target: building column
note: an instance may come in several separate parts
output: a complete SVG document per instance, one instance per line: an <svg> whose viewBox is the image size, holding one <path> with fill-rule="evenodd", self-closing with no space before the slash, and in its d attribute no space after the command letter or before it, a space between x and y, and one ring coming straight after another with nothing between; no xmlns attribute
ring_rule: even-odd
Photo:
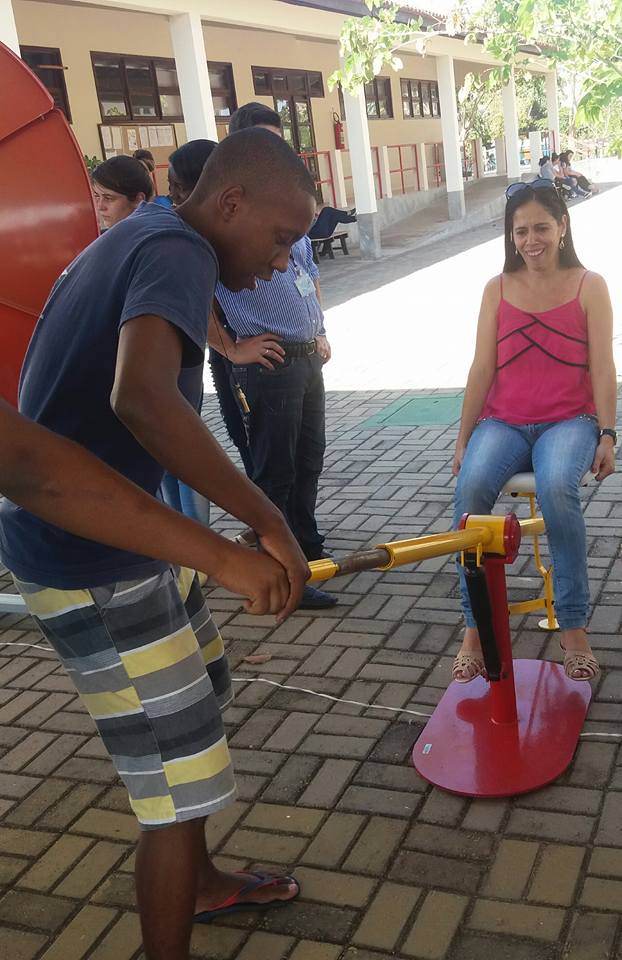
<svg viewBox="0 0 622 960"><path fill-rule="evenodd" d="M541 132L539 131L529 131L530 152L531 158L531 171L537 174L540 172L539 160L542 154L542 145Z"/></svg>
<svg viewBox="0 0 622 960"><path fill-rule="evenodd" d="M0 41L20 57L21 55L17 29L11 0L0 0Z"/></svg>
<svg viewBox="0 0 622 960"><path fill-rule="evenodd" d="M416 144L416 149L417 167L419 187L421 191L427 191L429 187L427 167L427 156L425 143L421 142L421 143Z"/></svg>
<svg viewBox="0 0 622 960"><path fill-rule="evenodd" d="M335 149L331 149L330 154L336 203L337 207L344 208L348 206L345 180L343 168L342 151Z"/></svg>
<svg viewBox="0 0 622 960"><path fill-rule="evenodd" d="M504 120L504 128L506 148L507 177L509 181L520 180L521 176L520 157L520 145L518 129L518 115L514 77L513 71L509 80L502 88L502 96Z"/></svg>
<svg viewBox="0 0 622 960"><path fill-rule="evenodd" d="M472 143L473 176L473 177L479 179L483 177L485 172L485 155L481 138L473 138Z"/></svg>
<svg viewBox="0 0 622 960"><path fill-rule="evenodd" d="M436 56L436 67L441 115L449 220L462 219L465 215L464 189L460 148L455 77L453 59L450 55Z"/></svg>
<svg viewBox="0 0 622 960"><path fill-rule="evenodd" d="M555 152L559 153L561 149L558 96L557 79L556 71L552 70L545 73L545 86L550 145L551 152Z"/></svg>
<svg viewBox="0 0 622 960"><path fill-rule="evenodd" d="M362 259L379 259L381 255L381 247L380 230L374 181L369 132L364 90L362 86L354 96L344 90L343 96L345 108L355 203L359 230L359 241Z"/></svg>
<svg viewBox="0 0 622 960"><path fill-rule="evenodd" d="M202 139L218 140L214 110L210 87L202 25L200 15L195 13L184 13L169 17L170 29L178 79L187 140Z"/></svg>
<svg viewBox="0 0 622 960"><path fill-rule="evenodd" d="M496 138L495 140L496 175L505 175L507 171L506 153L505 146L505 137Z"/></svg>
<svg viewBox="0 0 622 960"><path fill-rule="evenodd" d="M389 198L393 196L388 150L388 146L380 146L378 154L380 174L383 186L383 195L385 198Z"/></svg>

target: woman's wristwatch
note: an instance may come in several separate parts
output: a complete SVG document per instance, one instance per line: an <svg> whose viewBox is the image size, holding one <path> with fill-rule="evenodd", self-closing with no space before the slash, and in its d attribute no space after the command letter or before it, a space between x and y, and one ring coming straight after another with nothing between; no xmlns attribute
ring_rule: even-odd
<svg viewBox="0 0 622 960"><path fill-rule="evenodd" d="M612 438L613 444L615 447L617 444L617 433L615 429L609 428L600 429L599 436L600 440L603 436L607 436Z"/></svg>

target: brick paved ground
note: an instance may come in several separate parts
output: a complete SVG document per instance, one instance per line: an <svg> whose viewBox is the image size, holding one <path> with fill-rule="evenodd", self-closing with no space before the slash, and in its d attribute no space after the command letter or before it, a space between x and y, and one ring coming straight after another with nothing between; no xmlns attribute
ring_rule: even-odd
<svg viewBox="0 0 622 960"><path fill-rule="evenodd" d="M227 715L239 786L239 801L208 824L209 843L220 864L237 869L260 863L295 870L304 888L299 902L259 918L249 915L194 932L193 956L224 960L386 960L390 957L427 960L601 960L622 958L619 916L622 909L622 777L617 740L583 740L567 773L551 787L512 801L470 801L429 788L409 766L409 753L424 721L416 716L350 706L256 682L237 684L237 702ZM12 959L127 960L141 956L132 878L135 825L123 792L80 704L50 651L7 645L0 648L0 956ZM280 627L240 613L237 602L218 588L208 593L225 637L236 677L262 677L348 699L429 712L447 684L460 629L453 563L442 559L389 573L363 573L333 582L340 606L316 616L302 611ZM360 429L362 420L398 397L396 393L332 393L328 400L329 444L319 512L331 549L340 552L392 538L448 528L452 493L449 467L455 428ZM586 512L593 597L592 642L603 667L585 730L619 733L622 714L622 582L618 546L622 523L621 474L590 493ZM557 657L556 640L537 630L535 616L514 622L517 656ZM0 618L0 642L36 643L38 638L28 619ZM510 572L512 597L530 597L538 586L525 553ZM271 653L271 660L257 667L241 662L250 653ZM208 420L219 430L215 401L207 400Z"/></svg>

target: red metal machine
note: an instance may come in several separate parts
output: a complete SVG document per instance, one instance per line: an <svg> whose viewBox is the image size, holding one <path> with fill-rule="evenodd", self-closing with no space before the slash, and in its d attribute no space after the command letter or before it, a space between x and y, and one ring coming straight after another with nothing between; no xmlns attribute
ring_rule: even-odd
<svg viewBox="0 0 622 960"><path fill-rule="evenodd" d="M545 531L541 516L519 521L514 514L503 516L465 516L460 530L385 544L335 561L327 558L309 563L313 581L366 569L389 570L397 566L457 552L462 552L471 604L480 635L488 680L479 677L464 685L452 681L412 749L413 764L421 776L444 790L471 797L511 796L535 790L555 780L571 763L591 698L590 684L568 679L561 664L533 659L513 660L504 567L516 558L522 534L533 535Z"/></svg>
<svg viewBox="0 0 622 960"><path fill-rule="evenodd" d="M536 790L557 778L572 760L591 698L591 690L588 682L577 682L566 678L562 664L533 659L513 660L504 567L517 557L522 528L542 523L541 519L520 523L513 513L505 517L463 517L461 527L464 531L504 523L503 532L488 544L463 555L468 590L482 645L488 680L479 677L466 684L451 683L414 747L412 755L414 767L425 779L442 788L465 796L490 797L511 796Z"/></svg>
<svg viewBox="0 0 622 960"><path fill-rule="evenodd" d="M99 233L88 175L77 143L62 113L55 108L51 96L22 60L0 42L0 86L3 92L0 120L0 165L2 186L0 207L0 396L16 405L19 373L32 331L53 284L62 271Z"/></svg>

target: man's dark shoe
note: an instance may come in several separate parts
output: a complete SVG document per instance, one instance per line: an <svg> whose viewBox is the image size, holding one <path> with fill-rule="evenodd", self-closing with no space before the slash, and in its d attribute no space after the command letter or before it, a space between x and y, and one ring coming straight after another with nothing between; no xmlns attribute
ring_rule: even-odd
<svg viewBox="0 0 622 960"><path fill-rule="evenodd" d="M336 597L322 590L307 585L304 589L302 599L299 605L299 609L324 609L333 607L337 605L338 601Z"/></svg>

